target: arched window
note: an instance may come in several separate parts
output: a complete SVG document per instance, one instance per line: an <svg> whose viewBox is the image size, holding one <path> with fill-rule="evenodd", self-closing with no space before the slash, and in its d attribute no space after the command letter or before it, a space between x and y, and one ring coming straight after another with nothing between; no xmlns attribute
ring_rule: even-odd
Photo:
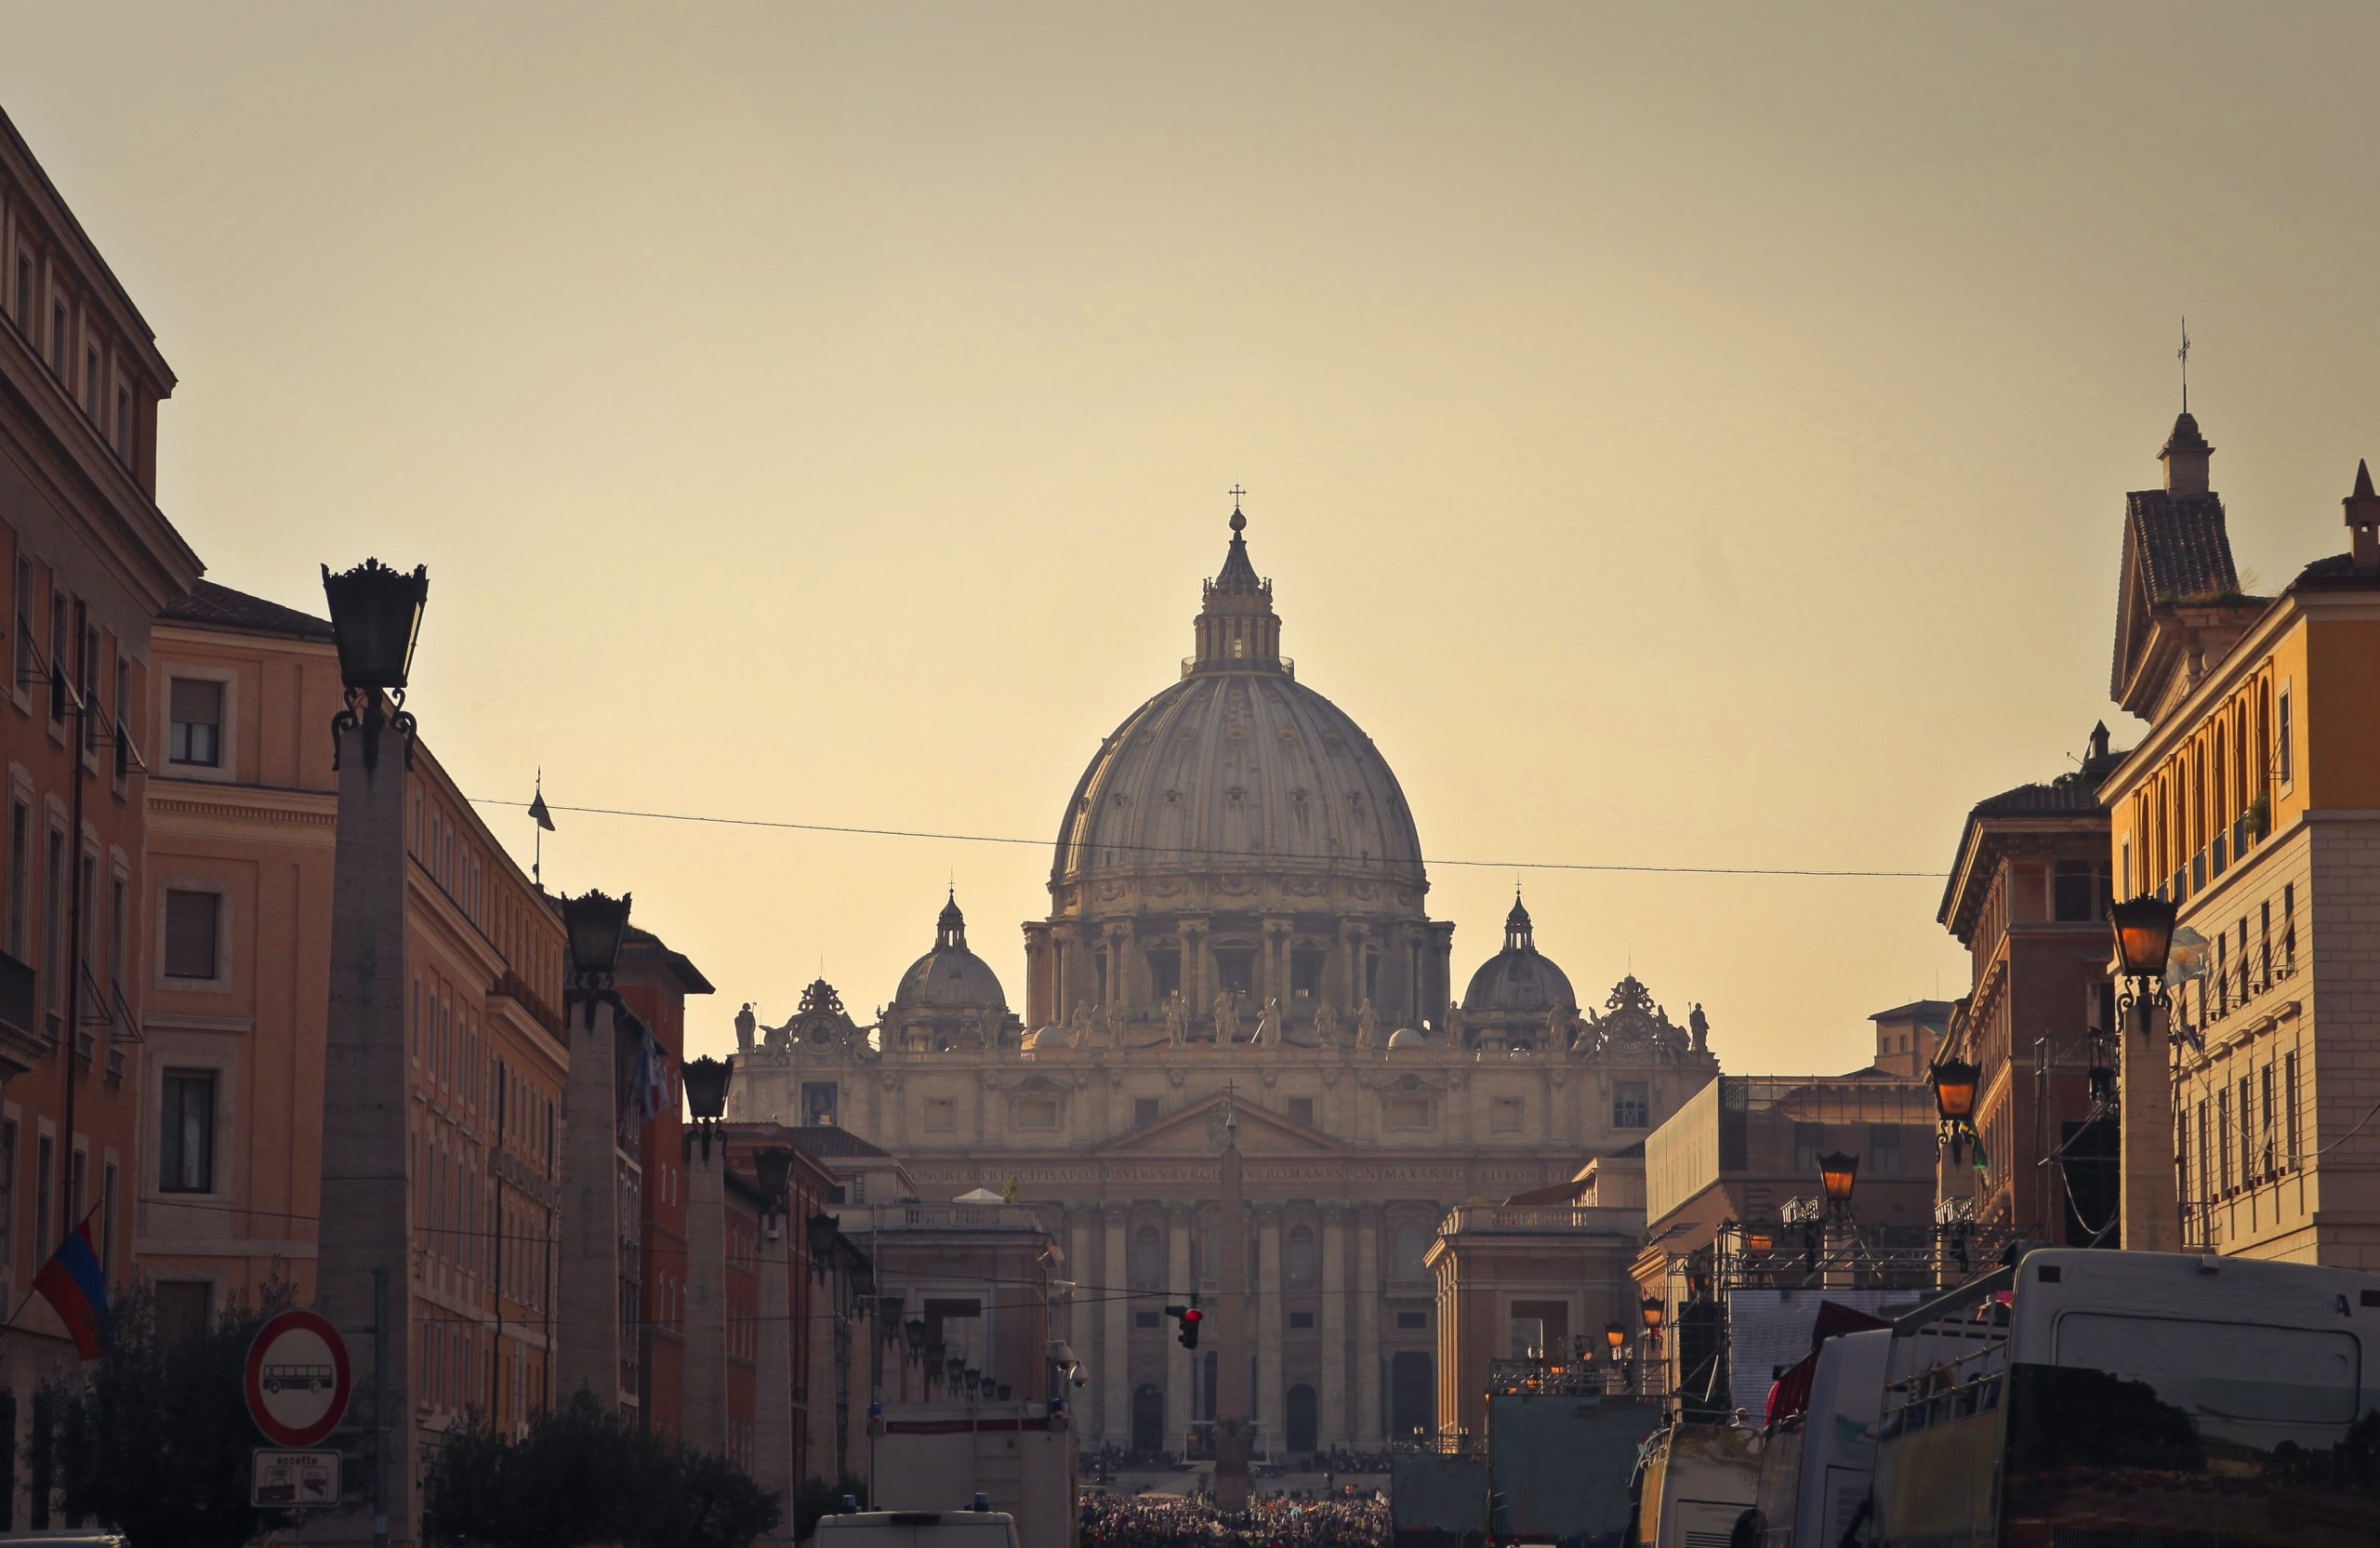
<svg viewBox="0 0 2380 1548"><path fill-rule="evenodd" d="M1317 1277L1317 1252L1315 1234L1311 1227L1301 1224L1290 1229L1286 1238L1284 1261L1287 1281L1290 1288L1310 1289L1316 1285Z"/></svg>
<svg viewBox="0 0 2380 1548"><path fill-rule="evenodd" d="M1129 1270L1131 1288L1140 1291L1163 1289L1164 1264L1162 1240L1158 1232L1153 1225L1143 1225L1135 1231L1131 1242Z"/></svg>
<svg viewBox="0 0 2380 1548"><path fill-rule="evenodd" d="M1397 1227L1395 1239L1393 1277L1402 1280L1420 1280L1427 1276L1424 1259L1431 1237L1429 1229L1416 1223L1408 1222Z"/></svg>

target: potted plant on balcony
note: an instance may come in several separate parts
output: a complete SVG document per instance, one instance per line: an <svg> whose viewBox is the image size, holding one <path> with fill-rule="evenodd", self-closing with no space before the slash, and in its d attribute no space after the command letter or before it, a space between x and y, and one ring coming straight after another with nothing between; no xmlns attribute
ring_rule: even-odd
<svg viewBox="0 0 2380 1548"><path fill-rule="evenodd" d="M2269 830L2270 814L2269 795L2261 793L2247 807L2242 814L2247 833L2252 840L2262 840Z"/></svg>

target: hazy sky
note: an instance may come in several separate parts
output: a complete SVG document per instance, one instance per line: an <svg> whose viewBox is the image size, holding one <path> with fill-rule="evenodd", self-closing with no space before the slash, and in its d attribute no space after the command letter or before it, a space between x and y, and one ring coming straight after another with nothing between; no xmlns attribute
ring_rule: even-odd
<svg viewBox="0 0 2380 1548"><path fill-rule="evenodd" d="M161 502L222 582L319 611L318 560L427 562L433 583L412 703L433 747L525 858L533 771L561 803L1030 838L1025 846L787 833L559 814L548 880L634 889L638 912L718 984L695 1040L721 1047L738 999L778 1020L821 967L866 1015L922 948L953 872L976 945L1022 1003L1021 920L1047 911L1048 840L1099 738L1175 675L1237 481L1301 675L1365 724L1404 782L1462 978L1495 946L1514 873L1455 859L1942 870L1974 800L2068 768L2106 702L2122 491L2149 485L2176 404L2176 314L2190 313L2193 390L2242 564L2272 587L2343 542L2337 500L2379 441L2380 11L2371 7L1699 7L0 6L0 99L152 323L182 386L162 415ZM1676 1014L1699 999L1732 1071L1850 1067L1865 1057L1869 1012L1966 986L1964 959L1935 921L1940 881L1530 872L1540 941L1592 1000L1631 967Z"/></svg>

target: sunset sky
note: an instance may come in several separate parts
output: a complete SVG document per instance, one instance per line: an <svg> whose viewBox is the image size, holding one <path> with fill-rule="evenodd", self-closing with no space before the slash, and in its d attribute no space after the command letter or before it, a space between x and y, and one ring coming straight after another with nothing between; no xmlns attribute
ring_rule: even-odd
<svg viewBox="0 0 2380 1548"><path fill-rule="evenodd" d="M1020 920L1040 914L1060 810L1103 734L1175 676L1237 483L1301 677L1364 724L1404 783L1462 979L1492 950L1518 873L1545 947L1593 1004L1632 968L1679 1019L1699 999L1730 1072L1849 1068L1865 1061L1871 1011L1966 987L1965 959L1934 919L1964 812L1978 798L2070 768L2095 719L2135 737L2107 698L2122 491L2150 485L2178 401L2176 332L2189 314L2191 386L2241 565L2270 589L2345 542L2337 501L2380 441L2380 10L2371 7L169 6L0 7L0 100L153 326L181 385L162 414L160 502L220 582L320 612L317 562L427 563L433 580L412 702L428 740L525 864L533 775L564 805L998 836L1013 845L758 829L557 813L549 883L634 890L637 912L720 986L694 1016L696 1047L724 1049L739 1000L779 1021L822 969L866 1020L920 951L953 876L977 947L1023 1005ZM1513 863L1917 870L1921 878L1743 877L1513 869Z"/></svg>

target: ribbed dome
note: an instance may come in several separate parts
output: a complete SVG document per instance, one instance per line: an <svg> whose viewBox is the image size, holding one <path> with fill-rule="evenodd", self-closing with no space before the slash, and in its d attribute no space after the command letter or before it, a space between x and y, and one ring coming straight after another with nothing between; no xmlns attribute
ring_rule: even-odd
<svg viewBox="0 0 2380 1548"><path fill-rule="evenodd" d="M1465 1014L1512 1014L1540 1013L1558 1008L1576 1011L1577 1003L1573 987L1565 972L1534 946L1532 921L1517 894L1507 920L1504 948L1476 970L1462 999Z"/></svg>
<svg viewBox="0 0 2380 1548"><path fill-rule="evenodd" d="M1244 515L1235 509L1226 562L1206 588L1194 629L1195 651L1180 681L1145 702L1107 738L1078 784L1061 826L1053 865L1052 886L1099 877L1240 868L1253 862L1269 873L1361 874L1411 887L1425 885L1419 839L1396 780L1364 731L1326 697L1296 682L1292 664L1281 655L1270 582L1259 578L1247 554Z"/></svg>
<svg viewBox="0 0 2380 1548"><path fill-rule="evenodd" d="M1262 862L1266 870L1368 871L1413 886L1424 880L1420 841L1396 779L1361 728L1330 701L1276 669L1197 671L1144 704L1108 738L1078 784L1057 844L1053 880L1062 882L1156 869L1208 870L1227 863Z"/></svg>
<svg viewBox="0 0 2380 1548"><path fill-rule="evenodd" d="M1006 1010L1005 994L995 972L965 946L963 916L952 893L938 920L935 947L916 960L903 975L894 999L905 1009Z"/></svg>

